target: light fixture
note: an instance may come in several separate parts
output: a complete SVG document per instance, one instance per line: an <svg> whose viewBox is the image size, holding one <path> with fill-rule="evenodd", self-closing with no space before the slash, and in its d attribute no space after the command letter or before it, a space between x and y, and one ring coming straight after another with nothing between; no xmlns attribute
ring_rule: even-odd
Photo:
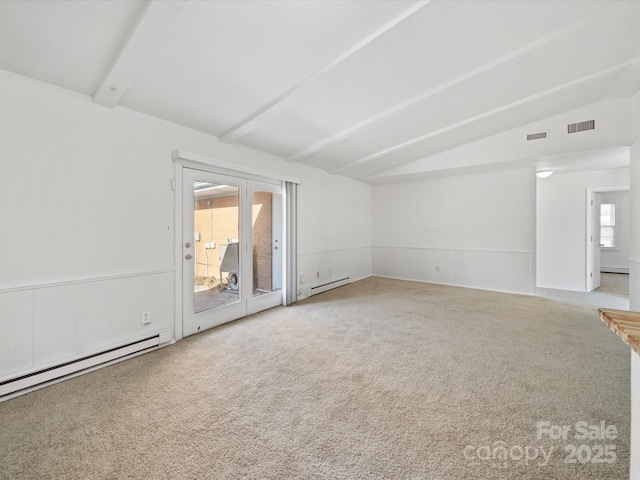
<svg viewBox="0 0 640 480"><path fill-rule="evenodd" d="M536 176L539 178L547 178L553 174L553 170L546 169L544 170L540 170L536 172Z"/></svg>

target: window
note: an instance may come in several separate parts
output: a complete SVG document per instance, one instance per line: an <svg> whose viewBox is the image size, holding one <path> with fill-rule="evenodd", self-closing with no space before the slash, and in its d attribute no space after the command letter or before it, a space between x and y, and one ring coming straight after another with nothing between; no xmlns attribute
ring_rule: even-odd
<svg viewBox="0 0 640 480"><path fill-rule="evenodd" d="M602 202L601 207L600 224L601 222L600 243L601 248L615 248L616 220L616 202Z"/></svg>

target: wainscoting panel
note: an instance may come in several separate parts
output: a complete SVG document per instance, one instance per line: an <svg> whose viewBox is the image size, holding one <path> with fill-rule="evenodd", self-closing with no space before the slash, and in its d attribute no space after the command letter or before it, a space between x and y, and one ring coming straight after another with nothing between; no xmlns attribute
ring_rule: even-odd
<svg viewBox="0 0 640 480"><path fill-rule="evenodd" d="M0 377L9 372L33 368L33 326L32 322L33 306L32 291L19 291L0 295Z"/></svg>
<svg viewBox="0 0 640 480"><path fill-rule="evenodd" d="M174 331L173 271L161 271L41 285L28 286L0 291L0 381L24 375L94 354L168 330ZM151 312L151 323L143 326L140 315L143 311Z"/></svg>
<svg viewBox="0 0 640 480"><path fill-rule="evenodd" d="M386 277L507 292L513 293L534 294L534 286L532 254L530 252L448 249L396 246L374 246L373 251L373 274Z"/></svg>
<svg viewBox="0 0 640 480"><path fill-rule="evenodd" d="M77 339L77 328L76 302L79 297L76 285L72 286L61 286L34 290L33 301L33 352L35 365L46 365L77 353L76 349Z"/></svg>
<svg viewBox="0 0 640 480"><path fill-rule="evenodd" d="M345 248L323 252L303 253L298 253L298 289L300 293L297 298L308 297L310 288L341 278L349 277L352 282L371 276L371 264L372 250L369 246ZM303 282L299 282L301 277L305 278Z"/></svg>

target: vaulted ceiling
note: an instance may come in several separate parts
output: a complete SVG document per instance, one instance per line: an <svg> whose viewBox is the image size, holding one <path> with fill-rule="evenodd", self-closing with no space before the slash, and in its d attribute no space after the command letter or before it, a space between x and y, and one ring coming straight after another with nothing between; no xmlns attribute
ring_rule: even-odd
<svg viewBox="0 0 640 480"><path fill-rule="evenodd" d="M579 164L580 152L587 158L616 156L620 164L620 148L633 142L628 99L640 90L640 1L494 1L486 0L468 1L195 1L5 0L0 3L0 68L83 93L107 108L126 107L217 136L221 141L245 145L328 171L370 182L422 173L459 171L484 165L550 164L564 154ZM597 117L597 130L568 136L565 122L588 120ZM526 135L533 127L549 133L546 141L527 142Z"/></svg>

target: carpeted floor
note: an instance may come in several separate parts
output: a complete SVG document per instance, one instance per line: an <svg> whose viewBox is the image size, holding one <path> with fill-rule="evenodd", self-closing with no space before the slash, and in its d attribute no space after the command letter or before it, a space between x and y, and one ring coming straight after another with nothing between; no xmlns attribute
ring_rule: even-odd
<svg viewBox="0 0 640 480"><path fill-rule="evenodd" d="M604 307L623 310L629 310L629 275L616 273L601 273L601 286L592 292L583 292L538 288L537 292L539 296L558 302L581 307L599 308Z"/></svg>
<svg viewBox="0 0 640 480"><path fill-rule="evenodd" d="M629 447L629 349L599 319L593 308L560 304L547 299L376 278L371 278L308 299L289 308L279 307L200 334L157 351L0 404L0 478L99 479L221 479L244 478L287 479L470 479L474 478L619 479L628 477ZM607 439L576 439L577 422L610 426ZM537 422L548 422L551 432L568 425L567 440L537 435Z"/></svg>

